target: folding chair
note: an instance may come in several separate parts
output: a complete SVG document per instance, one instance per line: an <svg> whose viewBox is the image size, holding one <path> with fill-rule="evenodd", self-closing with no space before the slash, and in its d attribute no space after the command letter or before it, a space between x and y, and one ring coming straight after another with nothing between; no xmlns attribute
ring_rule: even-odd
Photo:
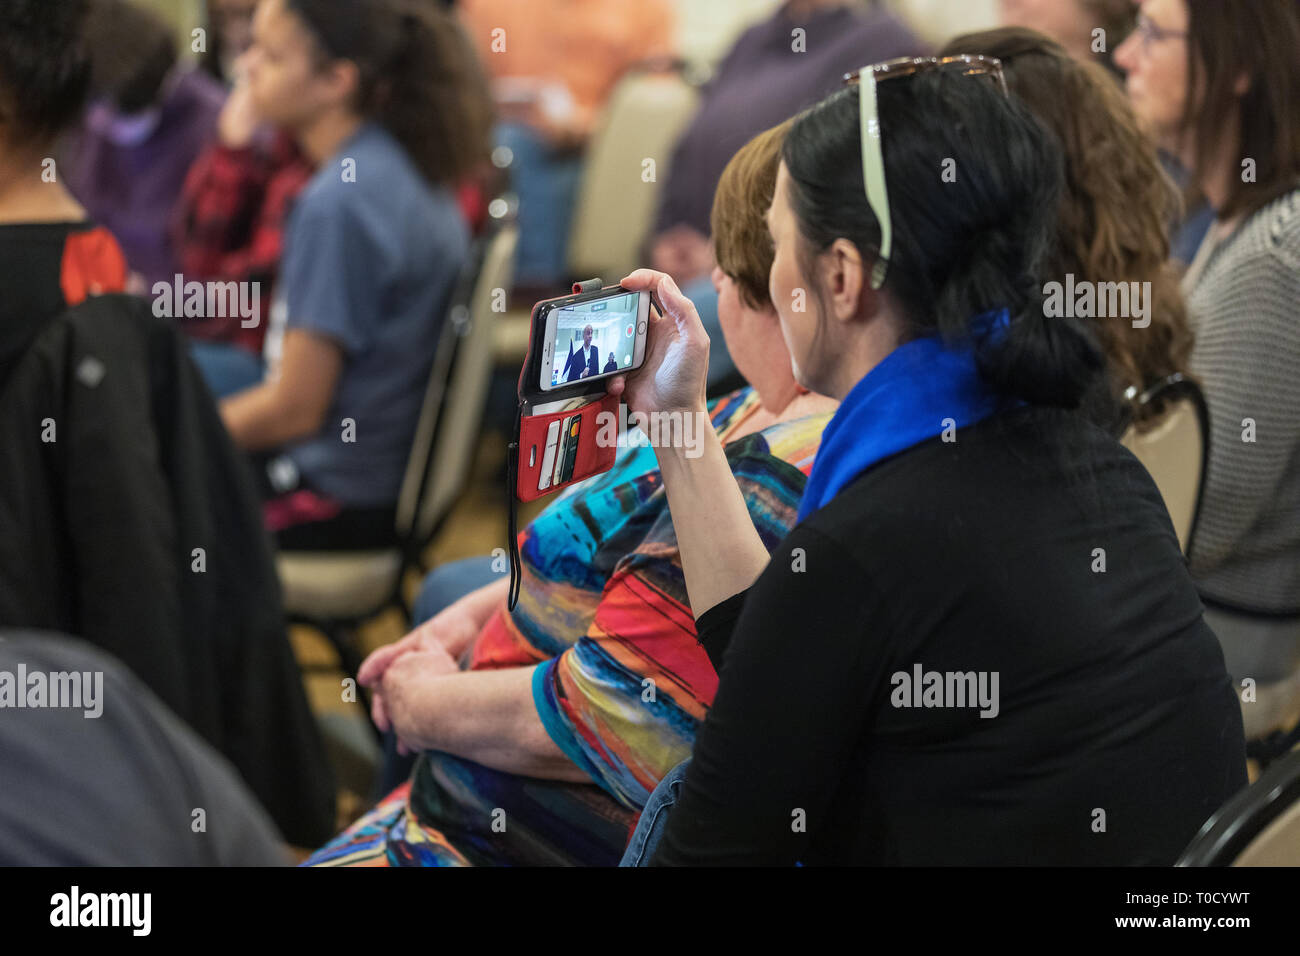
<svg viewBox="0 0 1300 956"><path fill-rule="evenodd" d="M634 72L627 74L614 89L588 148L578 202L570 232L568 255L570 271L577 279L596 275L614 283L642 263L642 249L654 220L660 184L665 181L673 148L680 133L694 113L699 97L679 72ZM654 161L654 179L646 181L646 160Z"/></svg>
<svg viewBox="0 0 1300 956"><path fill-rule="evenodd" d="M508 290L518 230L512 221L492 225L487 235L477 240L441 332L398 501L396 516L397 545L388 549L359 551L281 552L277 562L290 622L309 625L328 637L346 673L354 678L362 659L354 634L358 624L391 607L399 609L409 624L411 613L402 590L407 571L426 572L424 554L466 484L473 459L480 421L487 399L492 361L494 306L505 296L493 290Z"/></svg>
<svg viewBox="0 0 1300 956"><path fill-rule="evenodd" d="M1292 752L1269 767L1256 782L1232 798L1208 820L1175 865L1186 867L1229 866L1300 866L1300 752Z"/></svg>
<svg viewBox="0 0 1300 956"><path fill-rule="evenodd" d="M1158 383L1137 397L1136 404L1148 407L1164 403L1165 413L1153 429L1139 433L1136 428L1130 428L1120 441L1141 461L1155 481L1171 517L1183 552L1188 553L1194 533L1206 475L1209 451L1209 416L1204 396L1196 383L1179 372Z"/></svg>

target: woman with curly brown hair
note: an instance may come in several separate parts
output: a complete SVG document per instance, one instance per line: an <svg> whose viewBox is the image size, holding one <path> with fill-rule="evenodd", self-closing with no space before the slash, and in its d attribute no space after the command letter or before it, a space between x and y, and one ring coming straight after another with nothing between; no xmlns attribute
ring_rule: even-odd
<svg viewBox="0 0 1300 956"><path fill-rule="evenodd" d="M1066 186L1059 211L1055 251L1045 271L1046 278L1064 284L1071 275L1075 283L1150 283L1146 315L1138 319L1115 316L1093 320L1092 329L1106 356L1108 368L1106 387L1094 389L1084 402L1085 412L1098 424L1117 435L1134 423L1141 430L1160 418L1162 407L1137 405L1132 399L1152 384L1176 372L1186 372L1192 345L1185 307L1169 257L1168 225L1181 206L1177 190L1163 171L1155 149L1144 136L1122 90L1101 67L1073 59L1064 47L1034 30L1010 27L961 36L950 41L941 55L982 54L1001 59L1009 87L1059 140L1065 155Z"/></svg>

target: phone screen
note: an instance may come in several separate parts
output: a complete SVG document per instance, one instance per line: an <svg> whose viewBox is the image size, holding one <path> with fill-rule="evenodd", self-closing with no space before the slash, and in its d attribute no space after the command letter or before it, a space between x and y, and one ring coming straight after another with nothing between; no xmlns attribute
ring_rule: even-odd
<svg viewBox="0 0 1300 956"><path fill-rule="evenodd" d="M644 351L645 321L648 314L648 294L635 292L617 292L612 295L551 309L547 318L546 360L542 362L541 388L547 390L613 375L632 369Z"/></svg>

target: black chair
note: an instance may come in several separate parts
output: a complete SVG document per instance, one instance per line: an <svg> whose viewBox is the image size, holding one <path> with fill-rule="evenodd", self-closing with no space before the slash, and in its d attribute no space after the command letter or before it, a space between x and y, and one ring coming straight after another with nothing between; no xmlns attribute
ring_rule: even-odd
<svg viewBox="0 0 1300 956"><path fill-rule="evenodd" d="M1183 867L1230 866L1300 866L1300 752L1292 752L1269 767L1256 782L1229 800L1201 829L1175 865Z"/></svg>

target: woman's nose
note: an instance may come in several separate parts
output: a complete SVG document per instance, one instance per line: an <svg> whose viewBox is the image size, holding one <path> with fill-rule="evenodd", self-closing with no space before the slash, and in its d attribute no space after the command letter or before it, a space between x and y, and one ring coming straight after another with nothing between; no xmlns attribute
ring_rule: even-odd
<svg viewBox="0 0 1300 956"><path fill-rule="evenodd" d="M1137 34L1133 33L1128 37L1116 48L1114 56L1115 63L1126 73L1131 72L1134 66L1133 50L1137 42Z"/></svg>

